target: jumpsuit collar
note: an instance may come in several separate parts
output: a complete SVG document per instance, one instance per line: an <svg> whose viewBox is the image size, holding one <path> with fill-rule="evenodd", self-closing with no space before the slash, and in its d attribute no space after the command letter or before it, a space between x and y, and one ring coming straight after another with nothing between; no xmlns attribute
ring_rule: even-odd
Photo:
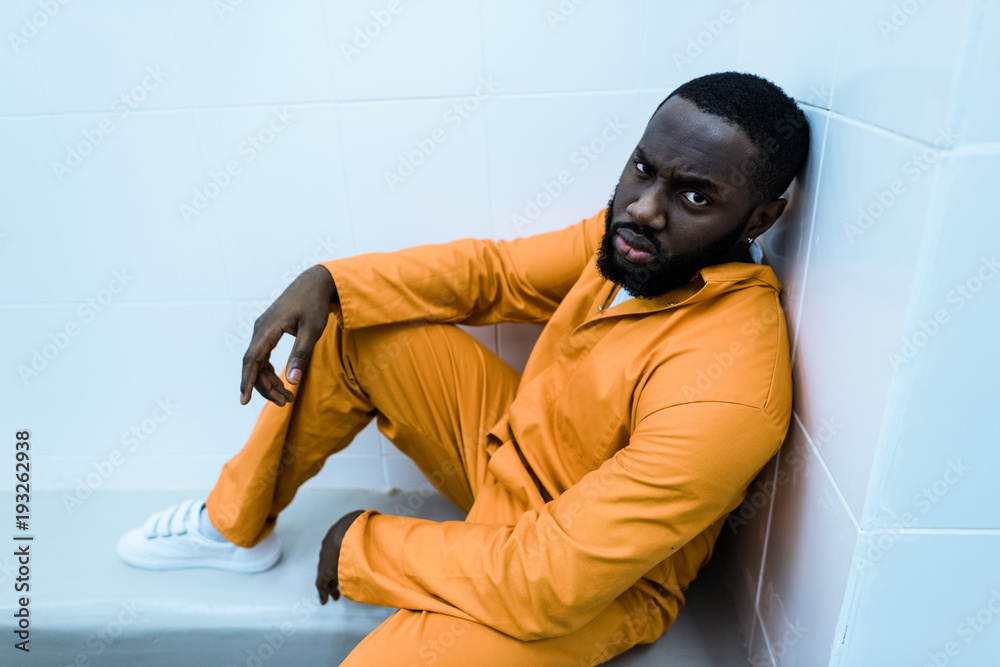
<svg viewBox="0 0 1000 667"><path fill-rule="evenodd" d="M611 309L607 308L618 286L610 281L604 280L591 309L588 319L652 313L672 308L694 304L714 297L729 291L755 285L768 286L780 293L782 285L774 272L769 265L741 262L729 262L702 268L687 284L652 299L633 298Z"/></svg>

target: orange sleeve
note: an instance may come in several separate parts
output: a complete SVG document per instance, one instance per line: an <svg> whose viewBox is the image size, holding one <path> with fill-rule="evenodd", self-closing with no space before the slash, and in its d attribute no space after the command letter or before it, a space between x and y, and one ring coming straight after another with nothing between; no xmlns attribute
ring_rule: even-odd
<svg viewBox="0 0 1000 667"><path fill-rule="evenodd" d="M783 438L765 412L758 407L722 402L698 402L659 408L647 408L626 446L542 509L525 513L515 525L491 525L460 522L435 522L368 512L353 523L346 536L339 561L341 592L350 599L373 604L437 612L480 622L523 641L567 634L585 625L613 600L677 550L739 505L749 483L779 447Z"/></svg>
<svg viewBox="0 0 1000 667"><path fill-rule="evenodd" d="M507 321L546 322L578 278L597 249L604 227L604 210L596 215L562 230L506 241L463 239L448 243L425 245L389 253L370 253L323 263L334 278L340 303L332 308L346 329L409 321L453 322L478 325Z"/></svg>

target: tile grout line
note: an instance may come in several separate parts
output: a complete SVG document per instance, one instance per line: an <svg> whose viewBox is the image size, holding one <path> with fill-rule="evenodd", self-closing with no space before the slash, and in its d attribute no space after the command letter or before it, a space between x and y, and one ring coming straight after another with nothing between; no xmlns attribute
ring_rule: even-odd
<svg viewBox="0 0 1000 667"><path fill-rule="evenodd" d="M806 438L807 444L817 459L828 480L833 488L836 494L857 532L862 532L860 524L853 512L843 493L827 465L818 448L802 422L797 412L793 411L793 417L798 424Z"/></svg>

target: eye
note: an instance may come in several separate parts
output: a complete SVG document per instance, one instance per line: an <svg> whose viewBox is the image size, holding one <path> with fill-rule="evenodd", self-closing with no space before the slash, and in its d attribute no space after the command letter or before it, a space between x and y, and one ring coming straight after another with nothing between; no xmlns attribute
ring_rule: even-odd
<svg viewBox="0 0 1000 667"><path fill-rule="evenodd" d="M639 160L635 160L634 163L637 170L646 175L651 175L651 170L647 170L649 169L647 164Z"/></svg>
<svg viewBox="0 0 1000 667"><path fill-rule="evenodd" d="M696 206L701 207L710 203L706 197L700 193L695 191L686 191L681 194L690 203Z"/></svg>

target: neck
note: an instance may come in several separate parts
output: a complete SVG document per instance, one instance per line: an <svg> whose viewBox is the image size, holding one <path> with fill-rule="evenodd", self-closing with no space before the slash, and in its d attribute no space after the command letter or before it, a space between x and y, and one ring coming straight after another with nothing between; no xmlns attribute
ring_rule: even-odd
<svg viewBox="0 0 1000 667"><path fill-rule="evenodd" d="M737 262L754 263L749 249L750 248L749 244L740 244L733 247L719 259L718 263Z"/></svg>

